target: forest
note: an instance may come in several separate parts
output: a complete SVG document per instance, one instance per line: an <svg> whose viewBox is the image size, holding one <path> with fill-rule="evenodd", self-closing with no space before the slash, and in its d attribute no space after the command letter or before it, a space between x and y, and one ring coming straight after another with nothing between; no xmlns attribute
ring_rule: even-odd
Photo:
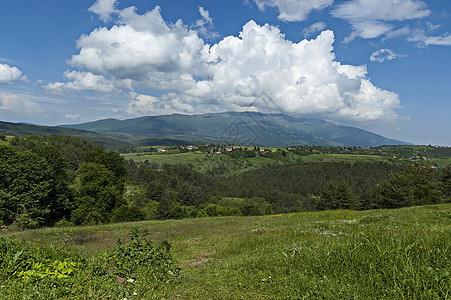
<svg viewBox="0 0 451 300"><path fill-rule="evenodd" d="M341 209L361 210L383 208L395 208L431 204L449 203L451 199L451 167L436 167L426 160L416 161L328 161L312 162L289 159L294 156L315 155L312 147L300 147L256 153L257 148L233 150L226 154L232 163L243 163L250 159L277 159L277 163L267 163L238 172L231 172L228 165L219 163L203 173L189 164L158 164L147 161L139 162L124 159L118 152L106 151L100 146L76 137L61 135L49 135L45 137L36 136L0 138L0 225L34 228L46 226L60 226L89 225L142 220L192 218L198 217L267 215L293 212ZM340 153L366 151L373 155L403 155L407 157L414 152L391 145L383 151L365 149L315 148L317 152ZM444 150L425 147L429 154L444 157Z"/></svg>

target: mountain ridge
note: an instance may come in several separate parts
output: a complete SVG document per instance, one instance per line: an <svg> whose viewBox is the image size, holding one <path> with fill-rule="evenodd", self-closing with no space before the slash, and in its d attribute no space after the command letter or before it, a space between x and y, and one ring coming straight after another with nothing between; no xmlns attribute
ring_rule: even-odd
<svg viewBox="0 0 451 300"><path fill-rule="evenodd" d="M60 125L60 127L85 130L112 135L124 134L134 136L148 136L173 139L199 143L211 143L245 145L280 146L299 145L348 146L371 147L385 145L407 145L411 143L387 138L382 136L356 127L339 125L319 119L311 118L296 117L284 114L268 114L257 112L223 112L192 115L176 114L152 116L146 116L122 120L111 118L78 124Z"/></svg>

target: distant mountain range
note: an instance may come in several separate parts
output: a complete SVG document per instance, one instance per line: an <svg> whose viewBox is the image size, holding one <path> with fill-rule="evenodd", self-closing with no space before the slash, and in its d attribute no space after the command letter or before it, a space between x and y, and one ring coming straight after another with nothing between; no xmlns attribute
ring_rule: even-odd
<svg viewBox="0 0 451 300"><path fill-rule="evenodd" d="M94 132L108 138L139 146L144 145L159 145L197 143L231 144L244 146L251 145L276 146L302 145L347 146L373 147L383 145L405 145L410 143L387 138L358 128L338 125L318 119L293 117L283 114L267 114L255 112L225 112L196 115L187 115L177 114L143 117L124 120L108 119L73 125L62 125L58 127Z"/></svg>

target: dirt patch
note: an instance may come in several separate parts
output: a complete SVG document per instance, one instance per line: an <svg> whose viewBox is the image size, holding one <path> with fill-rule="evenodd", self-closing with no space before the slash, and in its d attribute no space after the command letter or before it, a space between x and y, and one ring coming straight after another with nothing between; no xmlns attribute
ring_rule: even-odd
<svg viewBox="0 0 451 300"><path fill-rule="evenodd" d="M203 252L200 257L186 261L184 264L186 267L195 266L199 265L207 261L209 253L205 252Z"/></svg>

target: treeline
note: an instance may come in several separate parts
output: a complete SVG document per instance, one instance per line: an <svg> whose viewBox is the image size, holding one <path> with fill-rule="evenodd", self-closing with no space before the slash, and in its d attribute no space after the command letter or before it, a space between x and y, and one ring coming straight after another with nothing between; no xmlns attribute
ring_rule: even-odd
<svg viewBox="0 0 451 300"><path fill-rule="evenodd" d="M82 225L140 220L233 215L259 215L310 210L393 208L447 202L451 200L451 168L438 169L423 165L412 165L360 162L352 163L334 162L279 164L269 165L240 174L226 176L227 166L218 166L217 171L211 170L206 174L195 171L190 165L167 165L161 166L147 162L138 164L131 161L126 162L117 152L105 152L102 147L75 137L52 135L44 138L33 136L14 138L8 142L0 142L0 223L7 225L14 224L23 228L34 228L42 226L53 226ZM241 151L235 159L243 159L246 151ZM283 150L273 154L284 156Z"/></svg>
<svg viewBox="0 0 451 300"><path fill-rule="evenodd" d="M142 187L140 196L134 195L138 199L146 199L154 204L154 216L166 218L194 217L209 204L215 204L220 209L224 207L238 208L243 215L261 214L272 212L281 213L330 209L356 209L393 208L417 205L434 204L450 201L451 195L451 168L437 170L426 166L416 165L401 165L378 162L374 163L365 162L349 163L341 162L299 163L287 165L269 165L234 176L214 175L213 171L206 174L198 173L187 166L164 166L161 171L157 165L146 163L138 165L128 162L129 173L135 185ZM221 175L226 172L216 172Z"/></svg>
<svg viewBox="0 0 451 300"><path fill-rule="evenodd" d="M350 209L394 208L407 206L442 203L450 200L451 168L437 170L428 166L416 165L398 165L394 164L358 162L353 164L342 162L325 162L321 163L301 163L290 165L272 165L221 180L219 185L221 193L241 197L258 196L269 200L276 211L284 212L302 210Z"/></svg>

